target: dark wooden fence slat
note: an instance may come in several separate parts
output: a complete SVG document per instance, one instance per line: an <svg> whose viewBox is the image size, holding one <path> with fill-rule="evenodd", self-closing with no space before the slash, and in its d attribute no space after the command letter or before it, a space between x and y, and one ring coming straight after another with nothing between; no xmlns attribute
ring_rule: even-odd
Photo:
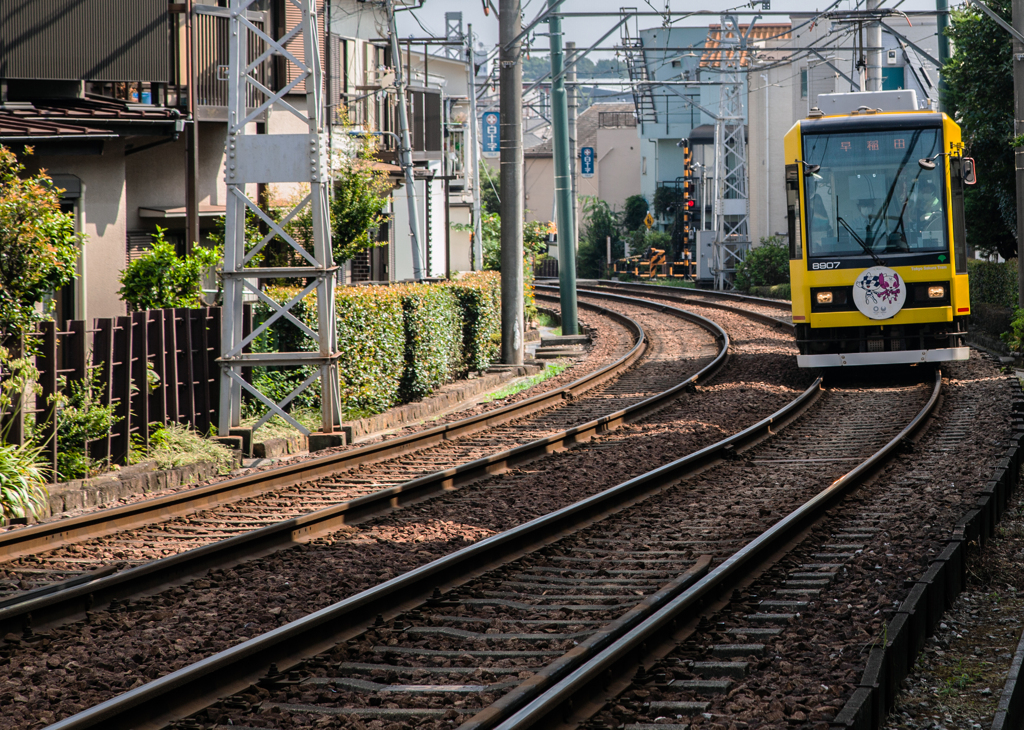
<svg viewBox="0 0 1024 730"><path fill-rule="evenodd" d="M165 337L163 354L165 361L165 391L167 402L167 408L168 420L174 422L180 421L178 364L177 345L176 314L174 309L163 309L162 311Z"/></svg>
<svg viewBox="0 0 1024 730"><path fill-rule="evenodd" d="M195 427L200 433L207 434L210 428L210 395L207 351L207 309L203 308L191 311L192 323L193 348L191 354L193 369L197 377L194 402L196 406Z"/></svg>
<svg viewBox="0 0 1024 730"><path fill-rule="evenodd" d="M166 358L165 358L163 317L162 310L150 310L146 313L146 335L147 359L159 380L159 385L149 393L148 402L149 413L147 423L153 423L166 424L168 420L167 411Z"/></svg>
<svg viewBox="0 0 1024 730"><path fill-rule="evenodd" d="M42 447L42 454L52 473L56 473L58 448L55 412L56 408L55 397L58 391L58 373L57 332L56 323L51 320L40 323L39 329L41 336L39 343L39 351L36 357L36 367L39 373L39 381L40 391L36 399L36 425Z"/></svg>
<svg viewBox="0 0 1024 730"><path fill-rule="evenodd" d="M131 348L131 378L134 385L131 394L131 412L134 426L132 432L138 435L143 448L149 449L149 385L147 373L148 353L148 330L149 314L145 311L132 313Z"/></svg>
<svg viewBox="0 0 1024 730"><path fill-rule="evenodd" d="M179 390L179 422L195 427L194 416L195 412L194 401L194 378L191 359L191 332L189 310L175 309L175 314L178 362Z"/></svg>
<svg viewBox="0 0 1024 730"><path fill-rule="evenodd" d="M132 380L131 376L132 330L132 317L124 316L115 319L113 356L111 372L115 409L114 413L119 419L116 429L111 441L111 458L114 463L121 464L127 463L130 445L130 436L132 428L131 393Z"/></svg>
<svg viewBox="0 0 1024 730"><path fill-rule="evenodd" d="M218 416L220 404L221 369L217 360L220 354L221 322L222 309L218 308L210 308L208 312L207 327L207 350L206 355L208 372L210 376L210 421L212 426L218 426Z"/></svg>
<svg viewBox="0 0 1024 730"><path fill-rule="evenodd" d="M110 405L113 397L112 365L113 359L113 341L114 319L94 319L94 327L92 365L98 372L97 381L97 387L100 391L98 399L101 405ZM109 460L111 455L111 432L88 445L89 454L93 459L103 461Z"/></svg>

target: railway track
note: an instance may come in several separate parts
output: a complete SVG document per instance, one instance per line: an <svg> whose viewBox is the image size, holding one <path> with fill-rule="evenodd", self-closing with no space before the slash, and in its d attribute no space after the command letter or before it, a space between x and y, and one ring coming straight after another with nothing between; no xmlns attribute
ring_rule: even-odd
<svg viewBox="0 0 1024 730"><path fill-rule="evenodd" d="M666 328L655 348L636 322L621 314L590 305L592 309L631 328L636 342L620 360L563 388L504 408L410 436L121 508L7 533L0 537L0 556L11 558L3 567L8 584L36 587L0 601L0 633L50 626L140 592L151 591L210 569L323 535L339 527L430 496L578 442L656 409L724 362L728 338L710 322L678 310L660 311L661 325ZM678 351L685 342L692 348L688 354ZM78 573L69 583L60 579Z"/></svg>
<svg viewBox="0 0 1024 730"><path fill-rule="evenodd" d="M784 410L735 436L578 503L488 539L58 723L53 728L160 727L166 720L206 708L176 727L304 727L317 718L345 725L379 719L390 722L415 720L417 726L484 728L524 724L520 711L535 712L538 701L556 707L567 701L561 684L573 677L579 691L579 673L597 662L597 680L607 682L610 654L632 653L621 644L652 625L686 624L774 562L779 551L790 550L824 512L903 445L938 402L939 374L932 382L879 389L848 388L821 393L819 381ZM771 634L800 600L787 593L764 605L751 627L730 635L728 656L756 652L754 637ZM819 587L832 571L820 566L791 586L789 594ZM884 406L889 416L881 426L870 415ZM824 431L834 433L838 423L843 430L825 442L815 438Z"/></svg>

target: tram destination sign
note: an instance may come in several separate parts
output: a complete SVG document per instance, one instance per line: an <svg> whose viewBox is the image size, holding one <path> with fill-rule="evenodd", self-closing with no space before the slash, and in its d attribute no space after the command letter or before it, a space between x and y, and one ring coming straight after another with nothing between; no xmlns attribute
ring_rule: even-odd
<svg viewBox="0 0 1024 730"><path fill-rule="evenodd" d="M482 153L484 157L492 158L499 157L501 152L500 135L500 113L488 111L484 113L481 119L481 129Z"/></svg>

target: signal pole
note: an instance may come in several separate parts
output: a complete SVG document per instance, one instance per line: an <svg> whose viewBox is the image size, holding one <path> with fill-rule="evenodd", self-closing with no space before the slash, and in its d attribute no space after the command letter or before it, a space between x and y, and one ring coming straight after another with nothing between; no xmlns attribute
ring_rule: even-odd
<svg viewBox="0 0 1024 730"><path fill-rule="evenodd" d="M1016 146L1015 153L1016 192L1019 298L1018 305L1024 308L1024 147ZM1013 38L1014 110L1014 137L1024 134L1024 45L1017 38ZM1020 34L1024 34L1024 0L1012 0L1012 25Z"/></svg>
<svg viewBox="0 0 1024 730"><path fill-rule="evenodd" d="M521 0L499 0L499 52L500 114L501 245L500 249L501 275L502 362L507 365L522 365L524 358L524 309L523 236L524 200L522 132L522 64L521 41L515 41L521 33Z"/></svg>
<svg viewBox="0 0 1024 730"><path fill-rule="evenodd" d="M469 137L471 149L470 162L472 167L473 191L473 241L472 245L473 261L473 269L478 272L483 270L481 208L481 197L482 189L481 185L479 151L480 121L477 114L476 97L476 76L472 24L468 24L466 37L467 41L466 53L467 57L468 88L470 107L470 132Z"/></svg>
<svg viewBox="0 0 1024 730"><path fill-rule="evenodd" d="M555 193L557 209L560 296L562 327L562 335L577 335L578 329L576 287L574 213L570 167L574 162L570 158L568 113L565 83L563 74L564 62L561 18L553 14L549 20L552 86L551 95L551 112L553 153L555 172ZM549 0L549 8L554 11L557 5L557 0Z"/></svg>

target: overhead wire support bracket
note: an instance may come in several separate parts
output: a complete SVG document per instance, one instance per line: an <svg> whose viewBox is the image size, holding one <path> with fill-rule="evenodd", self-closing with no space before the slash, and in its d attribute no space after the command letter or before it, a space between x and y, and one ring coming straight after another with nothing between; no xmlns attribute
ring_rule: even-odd
<svg viewBox="0 0 1024 730"><path fill-rule="evenodd" d="M1024 44L1024 36L1015 29L1008 23L980 0L967 0L968 3L975 6L979 9L1006 31L1017 41Z"/></svg>

